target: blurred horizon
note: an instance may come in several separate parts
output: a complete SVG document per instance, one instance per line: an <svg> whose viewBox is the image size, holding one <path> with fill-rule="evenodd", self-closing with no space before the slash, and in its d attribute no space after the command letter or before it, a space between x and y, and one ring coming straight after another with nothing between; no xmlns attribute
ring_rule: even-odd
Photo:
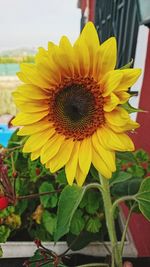
<svg viewBox="0 0 150 267"><path fill-rule="evenodd" d="M10 2L10 0L0 0L1 9L0 10L0 34L1 38L0 45L0 53L7 51L23 49L26 50L30 49L35 50L39 47L44 46L46 49L48 41L53 41L54 43L58 43L62 35L65 35L71 40L69 41L74 42L78 36L80 32L80 26L81 10L77 8L77 0L50 0L32 0L32 4L30 0L14 0Z"/></svg>

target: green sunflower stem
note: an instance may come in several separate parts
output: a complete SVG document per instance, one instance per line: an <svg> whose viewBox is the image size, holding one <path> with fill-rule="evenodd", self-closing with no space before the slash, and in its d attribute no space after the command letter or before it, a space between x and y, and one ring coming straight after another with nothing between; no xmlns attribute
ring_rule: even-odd
<svg viewBox="0 0 150 267"><path fill-rule="evenodd" d="M122 267L122 257L116 234L115 224L113 212L113 206L111 198L110 191L109 181L101 175L99 174L101 185L103 189L101 192L102 194L104 205L105 214L106 222L107 227L110 240L111 244L111 267Z"/></svg>

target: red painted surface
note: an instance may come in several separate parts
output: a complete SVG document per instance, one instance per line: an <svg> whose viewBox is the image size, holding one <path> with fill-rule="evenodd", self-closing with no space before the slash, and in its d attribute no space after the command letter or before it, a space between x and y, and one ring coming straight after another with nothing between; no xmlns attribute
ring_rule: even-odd
<svg viewBox="0 0 150 267"><path fill-rule="evenodd" d="M90 21L94 22L95 12L95 0L89 0L89 21Z"/></svg>
<svg viewBox="0 0 150 267"><path fill-rule="evenodd" d="M142 113L138 113L137 118L137 120L140 124L140 128L136 130L137 133L133 136L136 147L137 148L142 148L149 152L150 154L150 31L149 33L148 44L146 60L144 75L143 84L140 99L139 107L143 109L148 112Z"/></svg>
<svg viewBox="0 0 150 267"><path fill-rule="evenodd" d="M84 13L86 8L88 7L89 8L88 13L89 11L88 20L89 21L90 21L94 22L95 12L95 0L81 0L80 3L80 7L82 11L83 15Z"/></svg>
<svg viewBox="0 0 150 267"><path fill-rule="evenodd" d="M138 113L137 120L140 124L140 129L136 130L136 134L133 134L132 137L133 140L137 149L142 148L148 152L150 153L150 31L149 33L148 44L146 60L143 83L142 88L140 99L139 107L147 111L146 113ZM138 252L138 256L141 257L150 257L150 222L147 221L143 216L138 214L134 214L131 218L129 226ZM124 212L127 216L128 211L127 207L123 205Z"/></svg>
<svg viewBox="0 0 150 267"><path fill-rule="evenodd" d="M130 221L129 226L136 248L138 252L138 257L150 257L150 223L140 214L136 214L134 213L131 217ZM122 204L121 206L125 215L126 217L128 213L128 209L125 204Z"/></svg>
<svg viewBox="0 0 150 267"><path fill-rule="evenodd" d="M85 11L87 4L87 0L81 0L81 9L84 14L84 12Z"/></svg>

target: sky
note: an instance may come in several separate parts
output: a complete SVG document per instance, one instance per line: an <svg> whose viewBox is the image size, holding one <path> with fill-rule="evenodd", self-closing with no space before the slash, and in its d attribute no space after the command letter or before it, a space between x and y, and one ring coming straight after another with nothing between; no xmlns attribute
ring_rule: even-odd
<svg viewBox="0 0 150 267"><path fill-rule="evenodd" d="M52 41L58 43L61 36L66 34L73 43L79 34L80 26L81 10L77 8L77 0L0 0L0 51L10 49L25 47L38 48L36 47L42 46L46 47L48 41Z"/></svg>

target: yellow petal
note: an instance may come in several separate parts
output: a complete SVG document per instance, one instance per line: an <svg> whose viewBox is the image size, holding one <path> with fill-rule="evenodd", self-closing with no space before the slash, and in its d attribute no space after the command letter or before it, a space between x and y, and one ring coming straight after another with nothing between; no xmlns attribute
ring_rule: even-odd
<svg viewBox="0 0 150 267"><path fill-rule="evenodd" d="M59 84L61 81L60 71L59 68L54 62L52 58L52 55L54 51L53 47L58 47L53 44L50 51L46 51L45 49L40 48L38 54L36 56L36 60L35 60L37 67L39 70L40 71L45 71L45 75L47 76L46 80L47 78L50 82L51 86Z"/></svg>
<svg viewBox="0 0 150 267"><path fill-rule="evenodd" d="M79 57L75 55L75 53L74 49L69 40L66 36L63 36L60 41L59 45L61 49L66 55L69 65L69 67L72 73L72 75L74 74L78 75L79 73L79 67L78 58L76 57Z"/></svg>
<svg viewBox="0 0 150 267"><path fill-rule="evenodd" d="M69 78L73 77L74 73L74 71L73 67L72 62L70 62L68 55L65 53L64 53L62 49L58 47L55 47L55 48L52 55L53 60L56 65L58 65L61 73L62 78L63 77L71 77Z"/></svg>
<svg viewBox="0 0 150 267"><path fill-rule="evenodd" d="M59 68L54 62L52 58L52 53L53 53L52 51L50 55L48 52L49 51L44 51L40 49L37 55L36 56L36 65L37 69L46 80L48 80L51 87L56 86L61 82L59 70ZM52 50L53 52L53 49Z"/></svg>
<svg viewBox="0 0 150 267"><path fill-rule="evenodd" d="M42 88L42 87L47 88L51 87L50 86L49 82L44 79L41 74L37 69L35 65L34 64L22 63L20 67L21 67L21 70L23 73L27 78L30 82L30 83Z"/></svg>
<svg viewBox="0 0 150 267"><path fill-rule="evenodd" d="M114 151L109 151L103 147L100 143L96 132L92 135L92 143L96 152L98 153L105 163L109 169L109 170L114 171L116 170L115 158L115 154ZM110 149L112 148L107 148Z"/></svg>
<svg viewBox="0 0 150 267"><path fill-rule="evenodd" d="M79 38L84 39L84 40L86 43L89 49L89 50L93 50L94 51L99 47L100 43L99 39L98 34L94 25L92 22L88 22L83 29Z"/></svg>
<svg viewBox="0 0 150 267"><path fill-rule="evenodd" d="M75 56L77 60L77 66L78 74L84 76L82 77L86 77L88 75L89 71L90 63L89 58L89 54L88 49L84 41L85 40L78 39L74 45L74 50Z"/></svg>
<svg viewBox="0 0 150 267"><path fill-rule="evenodd" d="M109 168L108 168L106 164L100 156L93 147L92 150L92 162L94 166L98 171L98 172L106 178L111 178L112 174L112 173Z"/></svg>
<svg viewBox="0 0 150 267"><path fill-rule="evenodd" d="M107 127L102 127L97 130L97 132L98 138L100 142L106 149L110 149L120 151L133 151L134 149L134 145L132 141L126 134L122 133L116 133L112 131L112 130Z"/></svg>
<svg viewBox="0 0 150 267"><path fill-rule="evenodd" d="M103 94L102 92L103 97L105 97L109 95L109 94L115 90L120 83L122 79L123 76L121 72L122 71L116 70L112 71L111 71L106 74L100 83L100 85L103 89Z"/></svg>
<svg viewBox="0 0 150 267"><path fill-rule="evenodd" d="M101 69L101 53L100 46L97 50L93 60L93 72L92 74L95 80L95 81L100 82L101 78L102 80Z"/></svg>
<svg viewBox="0 0 150 267"><path fill-rule="evenodd" d="M48 41L48 53L51 57L52 52L54 51L55 47L59 47L57 45L50 41L49 43Z"/></svg>
<svg viewBox="0 0 150 267"><path fill-rule="evenodd" d="M131 95L129 93L122 91L117 91L119 92L115 92L115 93L119 99L119 103L121 104L126 103L129 99Z"/></svg>
<svg viewBox="0 0 150 267"><path fill-rule="evenodd" d="M58 86L60 82L59 75L57 80L55 77L55 75L53 75L53 73L49 67L49 66L46 65L43 59L41 63L36 65L37 69L38 72L42 74L40 75L44 78L43 79L48 81L48 86L45 87L48 88L53 88L54 86Z"/></svg>
<svg viewBox="0 0 150 267"><path fill-rule="evenodd" d="M31 82L26 76L23 72L17 72L16 74L21 81L25 83L30 84Z"/></svg>
<svg viewBox="0 0 150 267"><path fill-rule="evenodd" d="M111 37L103 43L102 44L100 47L101 55L101 76L102 76L108 72L114 69L116 65L117 55L117 48L116 41L115 37Z"/></svg>
<svg viewBox="0 0 150 267"><path fill-rule="evenodd" d="M95 56L99 47L100 43L98 35L95 27L93 23L92 22L88 22L83 29L80 36L78 40L83 41L85 44L88 50L86 53L88 52L89 64L89 75L93 75L93 70L94 66Z"/></svg>
<svg viewBox="0 0 150 267"><path fill-rule="evenodd" d="M133 130L139 127L140 126L139 123L136 122L132 120L129 120L125 125L121 126L114 125L107 122L107 124L109 127L110 128L115 132L117 133L121 133L131 130Z"/></svg>
<svg viewBox="0 0 150 267"><path fill-rule="evenodd" d="M86 138L85 140L84 138L82 142L81 140L81 143L79 153L79 165L82 172L83 173L87 175L89 171L91 163L92 157L91 139L92 138Z"/></svg>
<svg viewBox="0 0 150 267"><path fill-rule="evenodd" d="M21 111L26 113L30 112L31 113L39 112L48 110L47 111L49 112L49 102L48 102L44 100L30 100L19 95L18 92L14 92L13 97L14 95L16 105L20 110Z"/></svg>
<svg viewBox="0 0 150 267"><path fill-rule="evenodd" d="M69 185L72 185L76 174L76 171L78 162L79 154L80 142L75 142L74 147L71 154L70 158L65 167L65 169L67 180Z"/></svg>
<svg viewBox="0 0 150 267"><path fill-rule="evenodd" d="M60 169L67 163L70 158L71 153L74 146L74 141L72 139L68 139L67 141L66 139L60 148L58 152L50 161L50 172L53 173Z"/></svg>
<svg viewBox="0 0 150 267"><path fill-rule="evenodd" d="M110 112L114 109L115 109L118 104L120 103L119 99L115 94L111 93L106 99L105 97L104 110L104 111L109 112Z"/></svg>
<svg viewBox="0 0 150 267"><path fill-rule="evenodd" d="M28 139L25 144L23 148L23 152L27 153L29 152L33 152L41 148L55 132L55 129L53 128L46 130L42 132L34 134L28 138Z"/></svg>
<svg viewBox="0 0 150 267"><path fill-rule="evenodd" d="M79 166L79 164L77 167L76 174L75 178L78 185L78 186L82 186L86 178L86 174L84 172L83 174Z"/></svg>
<svg viewBox="0 0 150 267"><path fill-rule="evenodd" d="M60 50L59 49L59 47L52 42L49 42L48 45L48 60L47 64L48 64L50 68L53 73L53 77L58 81L58 79L61 83L61 71L59 65L58 65L56 61L56 64L53 58L53 54L57 52L56 51Z"/></svg>
<svg viewBox="0 0 150 267"><path fill-rule="evenodd" d="M33 113L32 115L28 113L27 114L23 113L19 113L12 121L12 124L15 126L21 126L31 124L40 120L45 117L46 117L46 116L48 113L48 111L40 111L42 112Z"/></svg>
<svg viewBox="0 0 150 267"><path fill-rule="evenodd" d="M60 40L59 46L66 52L68 52L69 50L70 54L73 52L73 48L69 40L66 36L62 36L62 38Z"/></svg>
<svg viewBox="0 0 150 267"><path fill-rule="evenodd" d="M49 60L48 60L49 58L48 51L47 51L43 48L39 48L39 50L37 54L36 53L35 61L37 69L37 71L38 69L40 73L41 71L42 78L43 76L46 80L50 81L53 81L53 79L52 75L53 71L51 73L51 68L49 64Z"/></svg>
<svg viewBox="0 0 150 267"><path fill-rule="evenodd" d="M31 153L31 160L33 161L37 159L40 155L41 149L37 150Z"/></svg>
<svg viewBox="0 0 150 267"><path fill-rule="evenodd" d="M47 120L48 121L44 120L42 121L36 122L30 125L25 126L18 131L17 134L18 135L24 136L25 135L31 135L39 132L43 132L42 131L52 127L52 124Z"/></svg>
<svg viewBox="0 0 150 267"><path fill-rule="evenodd" d="M46 58L48 55L48 51L42 47L39 47L38 50L37 54L35 56L35 62L37 65L40 61L41 63L41 58Z"/></svg>
<svg viewBox="0 0 150 267"><path fill-rule="evenodd" d="M42 164L44 164L50 160L50 159L56 155L60 148L65 138L65 136L59 135L55 133L55 135L50 138L43 147L41 151L41 160Z"/></svg>
<svg viewBox="0 0 150 267"><path fill-rule="evenodd" d="M130 119L128 112L124 109L120 107L116 107L116 109L114 109L114 110L110 112L106 112L105 114L105 118L107 122L108 120L108 123L119 126L122 126L126 124Z"/></svg>
<svg viewBox="0 0 150 267"><path fill-rule="evenodd" d="M122 90L126 90L124 89L128 90L128 88L132 86L137 80L141 74L141 69L125 69L123 70L119 70L121 71L123 75L123 79L121 81L119 85L115 90L117 91L115 92Z"/></svg>
<svg viewBox="0 0 150 267"><path fill-rule="evenodd" d="M17 90L14 92L17 92L24 97L30 99L34 99L38 100L39 98L39 100L44 99L48 99L49 97L48 93L40 88L34 85L29 84L26 84L18 86Z"/></svg>
<svg viewBox="0 0 150 267"><path fill-rule="evenodd" d="M95 27L93 23L92 22L88 22L83 29L80 36L77 41L78 43L78 41L83 44L86 44L84 45L83 46L83 50L82 50L85 55L85 59L87 58L87 62L89 67L88 69L84 64L84 68L86 68L86 74L92 75L93 77L93 73L95 58L96 54L100 44L98 35ZM82 70L81 73L83 74ZM83 61L85 62L85 60Z"/></svg>

